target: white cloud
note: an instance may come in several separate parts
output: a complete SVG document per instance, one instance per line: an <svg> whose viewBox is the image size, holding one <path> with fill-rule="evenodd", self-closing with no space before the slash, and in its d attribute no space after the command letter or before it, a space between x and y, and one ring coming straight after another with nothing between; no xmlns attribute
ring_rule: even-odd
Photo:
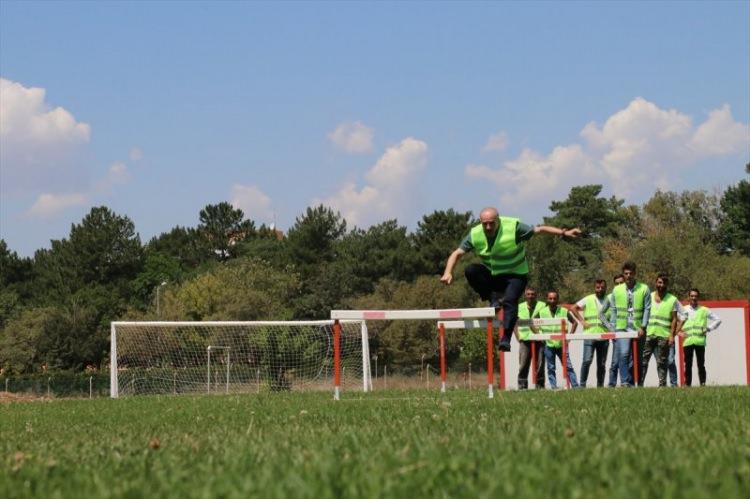
<svg viewBox="0 0 750 499"><path fill-rule="evenodd" d="M273 222L273 214L271 198L261 191L257 186L249 185L234 184L231 189L231 203L234 207L242 210L247 218L257 222L269 224Z"/></svg>
<svg viewBox="0 0 750 499"><path fill-rule="evenodd" d="M503 151L507 148L508 144L508 138L507 133L503 131L498 133L492 134L488 139L485 145L482 150L484 152L489 152L496 151L498 152Z"/></svg>
<svg viewBox="0 0 750 499"><path fill-rule="evenodd" d="M42 190L52 187L69 186L80 180L82 173L75 155L82 145L89 142L92 128L86 123L78 122L69 111L61 107L53 107L45 101L46 92L43 88L27 87L7 79L0 78L0 161L3 166L4 184L2 188L5 194L25 191Z"/></svg>
<svg viewBox="0 0 750 499"><path fill-rule="evenodd" d="M143 151L138 147L132 147L129 153L129 157L131 161L136 162L137 162L143 159Z"/></svg>
<svg viewBox="0 0 750 499"><path fill-rule="evenodd" d="M690 149L703 156L722 156L747 152L750 147L750 125L736 122L733 117L729 106L725 104L722 108L710 111L708 120L699 126L690 140L689 145Z"/></svg>
<svg viewBox="0 0 750 499"><path fill-rule="evenodd" d="M750 126L734 121L728 106L712 111L705 122L695 128L692 117L673 109L661 109L657 105L639 97L630 102L627 107L611 115L600 128L594 121L587 124L580 133L584 143L556 147L547 155L528 149L524 150L516 159L504 162L500 168L494 169L484 165L466 165L465 174L468 178L490 181L496 185L504 203L521 203L547 200L566 195L572 186L587 183L605 183L617 196L641 198L651 192L655 186L665 189L673 188L669 182L702 159L733 154L750 154Z"/></svg>
<svg viewBox="0 0 750 499"><path fill-rule="evenodd" d="M33 217L40 218L50 218L59 214L67 209L74 207L82 206L88 203L88 199L86 195L80 193L64 194L50 194L46 193L40 195L30 209L28 210L27 214Z"/></svg>
<svg viewBox="0 0 750 499"><path fill-rule="evenodd" d="M324 200L314 200L313 204L321 203L341 212L349 224L363 226L388 218L397 217L403 214L411 199L409 191L427 167L428 147L425 142L412 138L406 138L397 145L388 148L378 161L364 176L368 183L359 190L354 182L349 182L342 186L338 193Z"/></svg>
<svg viewBox="0 0 750 499"><path fill-rule="evenodd" d="M129 182L131 178L130 173L126 165L122 162L116 162L110 166L104 179L103 179L96 183L93 189L93 193L98 194L109 194L116 185L123 185Z"/></svg>
<svg viewBox="0 0 750 499"><path fill-rule="evenodd" d="M339 149L349 153L355 154L368 153L373 150L373 139L374 133L373 129L358 121L351 123L342 123L333 131L328 134L328 139Z"/></svg>

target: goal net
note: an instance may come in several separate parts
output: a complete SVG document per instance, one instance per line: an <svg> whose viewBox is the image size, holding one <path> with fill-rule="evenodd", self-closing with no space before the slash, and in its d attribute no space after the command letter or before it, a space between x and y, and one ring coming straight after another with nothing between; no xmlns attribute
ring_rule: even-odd
<svg viewBox="0 0 750 499"><path fill-rule="evenodd" d="M321 321L187 322L112 322L111 327L111 397L153 394L200 394L316 390L332 390L334 377L334 320ZM363 321L341 321L338 337L338 358L340 382L346 389L365 391L371 388L367 326Z"/></svg>

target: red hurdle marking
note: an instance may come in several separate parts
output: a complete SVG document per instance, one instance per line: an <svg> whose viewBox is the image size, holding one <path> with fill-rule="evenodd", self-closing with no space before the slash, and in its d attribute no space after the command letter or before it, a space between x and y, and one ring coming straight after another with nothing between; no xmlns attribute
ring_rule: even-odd
<svg viewBox="0 0 750 499"><path fill-rule="evenodd" d="M442 318L459 318L463 317L463 314L461 310L441 310L439 313L439 317Z"/></svg>
<svg viewBox="0 0 750 499"><path fill-rule="evenodd" d="M386 316L385 311L365 311L361 314L363 315L363 319L368 320L384 320Z"/></svg>

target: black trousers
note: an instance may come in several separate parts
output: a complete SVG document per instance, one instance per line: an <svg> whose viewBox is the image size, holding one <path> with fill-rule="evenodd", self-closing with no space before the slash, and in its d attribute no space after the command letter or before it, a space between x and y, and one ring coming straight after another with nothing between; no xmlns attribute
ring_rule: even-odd
<svg viewBox="0 0 750 499"><path fill-rule="evenodd" d="M493 293L502 300L504 333L506 338L510 337L517 321L518 302L523 294L528 280L526 275L510 274L492 275L489 269L481 264L471 264L466 267L465 275L469 284L480 296L484 300L491 301Z"/></svg>
<svg viewBox="0 0 750 499"><path fill-rule="evenodd" d="M697 358L698 373L700 385L705 385L706 381L705 358L705 346L692 345L684 347L685 361L685 381L687 386L691 386L692 380L692 372L693 354L694 352Z"/></svg>

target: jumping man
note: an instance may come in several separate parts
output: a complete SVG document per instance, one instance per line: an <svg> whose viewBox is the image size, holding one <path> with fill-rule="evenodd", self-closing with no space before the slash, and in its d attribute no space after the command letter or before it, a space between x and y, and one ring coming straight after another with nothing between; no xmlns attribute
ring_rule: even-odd
<svg viewBox="0 0 750 499"><path fill-rule="evenodd" d="M470 286L485 300L498 310L502 307L504 335L499 344L499 350L510 351L510 341L517 319L517 305L526 286L529 269L525 253L525 242L535 234L540 233L575 238L582 232L577 228L567 229L541 225L532 227L515 218L499 216L497 209L489 207L483 209L480 214L480 223L474 227L448 259L441 281L449 285L453 280L453 270L458 260L467 252L473 251L482 259L482 264L472 264L466 267L465 274Z"/></svg>

